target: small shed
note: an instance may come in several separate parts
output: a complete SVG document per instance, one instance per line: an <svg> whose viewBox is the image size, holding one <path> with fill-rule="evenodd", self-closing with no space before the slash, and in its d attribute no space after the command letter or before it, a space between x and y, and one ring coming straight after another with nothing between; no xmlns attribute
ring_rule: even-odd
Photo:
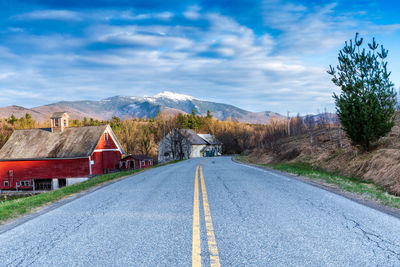
<svg viewBox="0 0 400 267"><path fill-rule="evenodd" d="M148 167L153 166L153 160L151 157L144 155L128 155L122 159L120 164L120 168L123 169L143 169Z"/></svg>

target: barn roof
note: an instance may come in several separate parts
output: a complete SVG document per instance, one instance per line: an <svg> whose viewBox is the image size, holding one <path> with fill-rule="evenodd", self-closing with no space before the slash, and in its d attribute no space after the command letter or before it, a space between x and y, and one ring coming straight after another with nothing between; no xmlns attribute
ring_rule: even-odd
<svg viewBox="0 0 400 267"><path fill-rule="evenodd" d="M144 160L152 160L152 158L146 155L127 155L126 157L121 160L131 159Z"/></svg>
<svg viewBox="0 0 400 267"><path fill-rule="evenodd" d="M100 126L91 126L66 128L63 132L53 132L49 129L41 129L15 130L8 141L0 150L0 160L23 159L34 159L57 158L74 158L87 157L91 155L95 149L102 135L106 129L113 135L111 128L107 125L102 125ZM122 149L120 145L116 139L117 146Z"/></svg>
<svg viewBox="0 0 400 267"><path fill-rule="evenodd" d="M189 129L179 129L179 132L193 145L207 145L208 143L202 138L196 134L193 130Z"/></svg>
<svg viewBox="0 0 400 267"><path fill-rule="evenodd" d="M212 135L210 134L198 134L198 136L199 136L207 142L212 145L220 145L223 143L221 142Z"/></svg>

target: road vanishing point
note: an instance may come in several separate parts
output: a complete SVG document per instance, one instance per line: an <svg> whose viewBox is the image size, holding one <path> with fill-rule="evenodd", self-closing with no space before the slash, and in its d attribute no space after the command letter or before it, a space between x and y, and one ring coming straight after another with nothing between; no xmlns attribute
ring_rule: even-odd
<svg viewBox="0 0 400 267"><path fill-rule="evenodd" d="M149 170L116 182L84 195L12 227L5 225L0 228L0 266L400 266L400 219L282 174L233 162L230 157L193 159Z"/></svg>

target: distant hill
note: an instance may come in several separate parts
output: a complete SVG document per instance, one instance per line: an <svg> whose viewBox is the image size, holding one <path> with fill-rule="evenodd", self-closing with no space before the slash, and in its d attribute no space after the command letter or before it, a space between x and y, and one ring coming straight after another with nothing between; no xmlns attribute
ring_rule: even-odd
<svg viewBox="0 0 400 267"><path fill-rule="evenodd" d="M29 112L36 121L44 121L48 119L51 114L56 111L64 111L68 112L71 118L82 119L84 117L105 120L111 119L114 115L123 119L130 118L148 118L157 116L158 112L169 115L180 113L191 113L193 108L198 115L206 115L209 109L213 116L221 120L225 120L228 118L242 122L267 124L273 117L280 119L285 118L281 115L270 111L260 112L252 112L241 109L232 105L200 100L190 96L166 91L151 97L146 96L141 97L116 96L97 101L63 101L30 109L18 106L0 107L0 118L9 117L13 114L18 118Z"/></svg>

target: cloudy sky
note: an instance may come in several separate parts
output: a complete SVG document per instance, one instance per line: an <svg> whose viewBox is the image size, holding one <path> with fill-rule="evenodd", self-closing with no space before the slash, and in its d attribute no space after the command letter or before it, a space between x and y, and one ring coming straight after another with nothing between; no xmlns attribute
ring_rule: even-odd
<svg viewBox="0 0 400 267"><path fill-rule="evenodd" d="M153 95L165 90L186 94L202 99L232 104L251 111L262 111L314 113L325 108L333 112L332 92L337 89L333 86L326 71L329 64L337 64L337 53L347 39L352 39L357 31L369 41L373 36L389 50L389 65L396 88L400 87L400 20L398 14L400 4L396 1L298 1L260 0L234 1L230 0L180 1L150 0L143 1L125 0L97 0L93 1L77 0L5 0L0 2L0 106L17 105L32 107L63 100L97 100L117 95L132 96Z"/></svg>

